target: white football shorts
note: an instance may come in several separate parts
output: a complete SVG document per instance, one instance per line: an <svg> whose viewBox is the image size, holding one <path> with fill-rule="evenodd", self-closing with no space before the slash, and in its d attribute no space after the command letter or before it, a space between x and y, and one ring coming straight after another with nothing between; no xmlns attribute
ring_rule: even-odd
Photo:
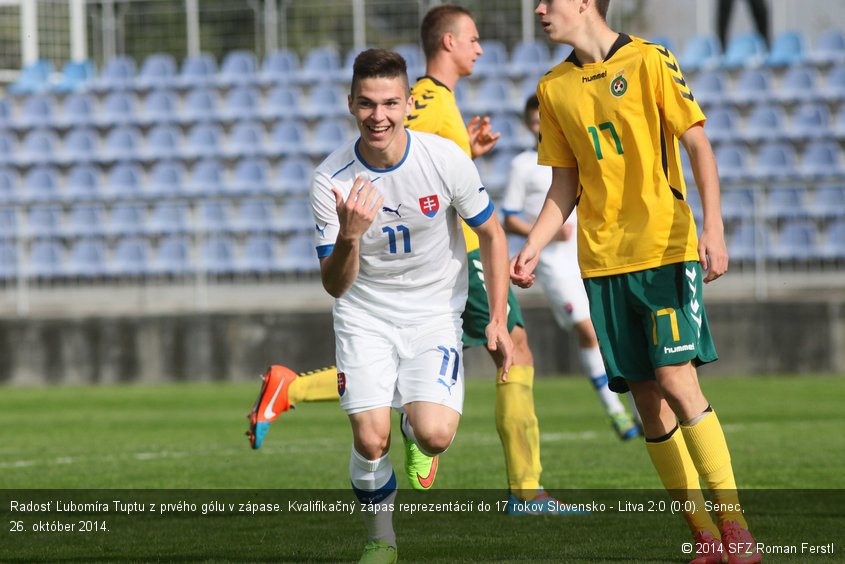
<svg viewBox="0 0 845 564"><path fill-rule="evenodd" d="M578 323L590 318L589 303L577 259L577 247L574 241L549 243L542 251L535 272L538 280L546 295L557 323L562 329L570 329Z"/></svg>
<svg viewBox="0 0 845 564"><path fill-rule="evenodd" d="M340 313L336 308L334 320L336 343L336 361L338 369L338 389L341 407L349 414L385 407L401 408L409 402L424 401L448 406L461 414L464 400L464 376L462 360L462 329L460 316L429 319L417 324L398 326L359 310L352 311L347 307Z"/></svg>

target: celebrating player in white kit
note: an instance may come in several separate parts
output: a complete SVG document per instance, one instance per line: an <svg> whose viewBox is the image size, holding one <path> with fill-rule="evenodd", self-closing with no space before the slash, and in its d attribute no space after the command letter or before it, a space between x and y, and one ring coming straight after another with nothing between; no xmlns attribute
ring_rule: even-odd
<svg viewBox="0 0 845 564"><path fill-rule="evenodd" d="M506 239L474 164L456 144L439 136L406 130L403 124L413 105L404 59L392 51L373 49L360 53L354 63L349 108L359 128L360 138L337 149L315 170L311 198L317 228L316 241L323 285L336 300L333 311L340 401L351 422L353 434L350 474L354 491L364 506L380 505L372 511L362 511L369 537L361 562L396 562L396 543L390 508L396 495L396 480L389 458L391 407L401 412L401 428L406 441L406 465L413 467L415 452L434 456L446 450L454 438L463 404L462 332L460 316L466 301L468 279L465 246L458 214L478 233L491 314L487 328L488 348L505 353L505 375L511 363L512 345L507 328L508 257ZM429 468L421 469L420 476L434 479L437 458L420 457Z"/></svg>

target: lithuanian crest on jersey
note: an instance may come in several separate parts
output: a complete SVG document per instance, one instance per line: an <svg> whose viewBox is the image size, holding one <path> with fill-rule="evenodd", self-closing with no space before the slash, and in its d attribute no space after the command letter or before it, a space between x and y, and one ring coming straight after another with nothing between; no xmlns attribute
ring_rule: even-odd
<svg viewBox="0 0 845 564"><path fill-rule="evenodd" d="M611 82L610 87L610 91L613 96L617 97L621 97L626 93L628 85L626 80L624 77L625 70L623 69L616 74Z"/></svg>
<svg viewBox="0 0 845 564"><path fill-rule="evenodd" d="M436 214L439 209L439 200L437 195L429 195L419 199L420 208L422 212L426 217L433 218Z"/></svg>

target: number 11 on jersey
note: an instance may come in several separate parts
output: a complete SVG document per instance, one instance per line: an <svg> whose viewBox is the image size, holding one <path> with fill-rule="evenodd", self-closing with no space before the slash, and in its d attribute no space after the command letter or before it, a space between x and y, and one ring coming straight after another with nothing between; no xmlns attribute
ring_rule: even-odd
<svg viewBox="0 0 845 564"><path fill-rule="evenodd" d="M405 225L397 225L395 230L391 227L387 226L383 227L382 231L388 234L388 246L390 254L397 254L397 237L396 233L397 231L401 234L403 246L403 253L410 253L411 251L410 231Z"/></svg>

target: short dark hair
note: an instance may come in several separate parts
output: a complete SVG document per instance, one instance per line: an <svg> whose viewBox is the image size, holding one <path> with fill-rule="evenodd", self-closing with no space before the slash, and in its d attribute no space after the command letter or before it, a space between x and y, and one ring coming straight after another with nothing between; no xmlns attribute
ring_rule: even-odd
<svg viewBox="0 0 845 564"><path fill-rule="evenodd" d="M596 8L600 16L606 21L606 18L610 2L610 0L596 0Z"/></svg>
<svg viewBox="0 0 845 564"><path fill-rule="evenodd" d="M411 93L407 73L407 67L405 59L399 54L387 49L367 49L356 56L353 65L353 73L350 92L354 95L359 81L366 78L400 78L404 85L406 92Z"/></svg>
<svg viewBox="0 0 845 564"><path fill-rule="evenodd" d="M534 94L527 98L525 104L523 114L524 119L528 119L530 113L534 111L539 111L539 100L537 95Z"/></svg>
<svg viewBox="0 0 845 564"><path fill-rule="evenodd" d="M440 49L442 44L442 39L446 33L455 32L455 23L459 16L473 17L470 11L465 7L452 4L441 4L432 8L427 12L422 21L420 30L423 49L426 59L430 59L436 55Z"/></svg>

